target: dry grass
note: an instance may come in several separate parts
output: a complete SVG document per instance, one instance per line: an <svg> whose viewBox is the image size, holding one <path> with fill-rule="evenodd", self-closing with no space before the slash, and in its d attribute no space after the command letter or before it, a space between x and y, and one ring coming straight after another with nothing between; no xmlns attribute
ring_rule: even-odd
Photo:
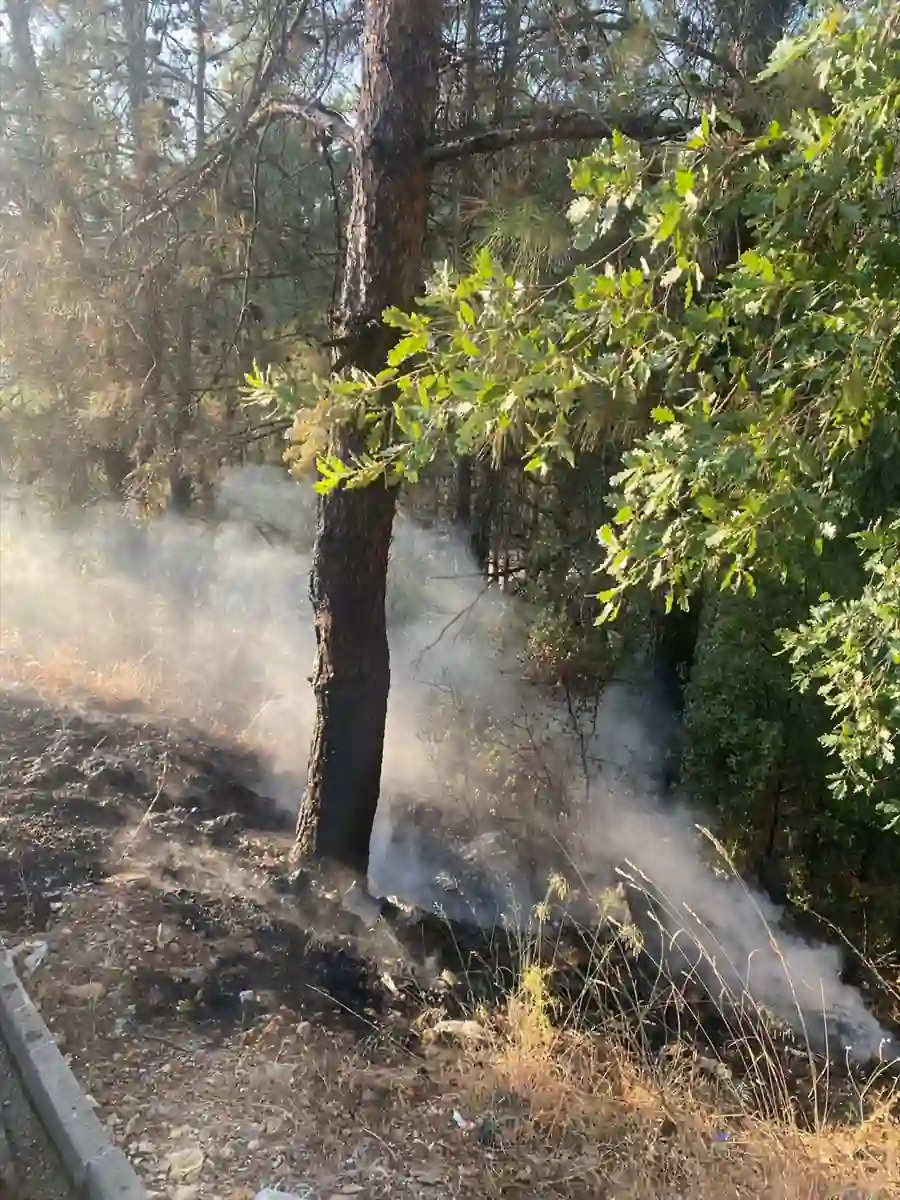
<svg viewBox="0 0 900 1200"><path fill-rule="evenodd" d="M708 1076L689 1052L652 1062L642 1057L639 1041L611 1035L536 1030L534 1013L527 1005L511 1015L486 1067L472 1070L468 1086L486 1096L498 1085L527 1103L528 1119L517 1124L515 1149L557 1188L570 1181L574 1190L561 1194L605 1196L619 1200L654 1200L675 1196L690 1200L736 1197L800 1200L900 1195L900 1130L887 1102L863 1121L826 1122L811 1132L800 1129L787 1108L778 1119L763 1120L748 1112L730 1084Z"/></svg>
<svg viewBox="0 0 900 1200"><path fill-rule="evenodd" d="M212 736L236 737L244 732L216 719L196 685L202 674L202 665L183 661L180 670L173 672L168 662L161 664L152 647L144 655L123 657L111 653L108 657L98 654L92 645L87 654L76 641L21 647L14 633L0 623L0 678L5 686L16 686L26 689L41 700L52 703L86 700L112 711L116 709L127 711L140 707L161 720L170 719L202 724Z"/></svg>
<svg viewBox="0 0 900 1200"><path fill-rule="evenodd" d="M426 1036L439 1014L425 1014L422 1051L406 1051L374 1021L367 1039L278 1010L249 1029L212 1042L201 1029L179 1019L130 1039L118 1033L131 964L159 956L173 968L192 966L218 948L183 930L162 946L157 935L159 900L141 873L125 872L71 902L32 989L112 1131L160 1199L178 1194L163 1173L168 1154L182 1147L199 1147L205 1156L196 1200L248 1200L265 1183L317 1200L340 1196L421 1200L552 1200L858 1200L900 1196L900 1129L884 1105L862 1120L825 1121L812 1131L799 1128L788 1110L769 1121L754 1117L728 1082L710 1076L689 1052L652 1061L618 1028L593 1032L557 1028L549 1021L540 971L526 968L517 993L502 1011L475 1013L484 1037L464 1043ZM85 1005L79 991L89 981L99 986L97 1000Z"/></svg>

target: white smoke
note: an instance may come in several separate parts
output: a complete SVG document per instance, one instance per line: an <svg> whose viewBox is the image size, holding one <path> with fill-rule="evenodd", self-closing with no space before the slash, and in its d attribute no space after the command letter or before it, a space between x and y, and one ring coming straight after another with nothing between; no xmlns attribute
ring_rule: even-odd
<svg viewBox="0 0 900 1200"><path fill-rule="evenodd" d="M838 951L777 933L779 911L732 876L714 873L691 811L664 798L658 780L673 720L648 678L608 685L597 708L575 722L565 700L521 679L521 612L514 602L485 587L463 548L448 534L427 532L400 518L395 533L389 589L392 683L385 752L383 798L373 839L370 888L481 922L525 913L544 895L551 870L571 874L590 894L610 884L623 864L662 898L687 963L702 955L733 994L747 988L755 999L794 1025L837 1029L858 1057L873 1057L886 1037L857 992L841 983ZM213 732L236 737L258 752L270 772L267 786L278 803L295 810L302 789L314 713L309 682L315 646L306 581L316 520L310 492L273 468L246 468L225 473L219 492L220 520L204 522L168 517L144 525L98 507L63 521L42 515L34 503L6 495L0 528L2 668L8 679L18 671L47 689L87 688L121 704L140 702L160 718L189 720Z"/></svg>

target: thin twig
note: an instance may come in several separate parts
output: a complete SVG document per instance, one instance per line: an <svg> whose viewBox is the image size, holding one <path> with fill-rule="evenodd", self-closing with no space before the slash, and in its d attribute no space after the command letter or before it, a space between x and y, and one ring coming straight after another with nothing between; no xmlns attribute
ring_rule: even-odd
<svg viewBox="0 0 900 1200"><path fill-rule="evenodd" d="M448 623L442 628L437 637L420 651L413 663L414 668L418 668L426 654L436 647L451 628L471 612L493 582L489 579L472 601L464 608L454 615Z"/></svg>

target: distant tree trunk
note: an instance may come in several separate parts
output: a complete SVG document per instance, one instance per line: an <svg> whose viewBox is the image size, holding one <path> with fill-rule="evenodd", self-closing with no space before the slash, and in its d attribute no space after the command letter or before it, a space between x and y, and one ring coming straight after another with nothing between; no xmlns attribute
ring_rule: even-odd
<svg viewBox="0 0 900 1200"><path fill-rule="evenodd" d="M380 482L364 490L334 490L321 501L310 582L317 642L313 685L317 710L307 787L297 822L297 849L300 856L326 859L366 877L370 839L379 797L390 668L385 609L387 567L397 492ZM336 329L344 363L373 373L382 367L394 335L380 324L380 315L389 304L409 308L422 287L422 256L430 195L430 171L421 154L435 120L442 0L366 0L362 80L345 271ZM333 438L333 451L345 458L362 447L361 432L343 427Z"/></svg>
<svg viewBox="0 0 900 1200"><path fill-rule="evenodd" d="M522 18L522 0L507 0L505 16L502 52L494 113L494 125L501 125L506 121L514 102L516 73L518 65Z"/></svg>
<svg viewBox="0 0 900 1200"><path fill-rule="evenodd" d="M193 344L194 327L193 314L193 298L188 290L181 298L177 368L177 392L172 423L172 441L169 466L169 510L183 515L189 511L193 498L193 482L185 467L183 452L183 444L192 424L194 397Z"/></svg>
<svg viewBox="0 0 900 1200"><path fill-rule="evenodd" d="M172 436L171 460L169 470L170 495L169 506L173 511L183 514L189 511L195 498L195 482L186 470L183 453L183 443L194 421L195 381L193 352L194 334L194 306L199 298L186 286L181 298L178 353L178 384ZM206 79L208 60L204 0L193 0L191 8L193 29L196 45L196 65L194 83L194 158L198 161L205 150L206 134Z"/></svg>
<svg viewBox="0 0 900 1200"><path fill-rule="evenodd" d="M131 366L139 387L139 431L134 444L134 454L137 468L142 468L165 450L162 434L167 418L163 373L166 340L161 274L149 231L139 228L132 236L133 253L142 277L140 288L136 294L133 326L137 341ZM150 16L147 0L124 0L122 7L122 26L125 43L126 90L128 105L128 127L132 169L130 188L135 209L140 209L152 194L156 155L154 127L150 117L150 62L148 48L148 28Z"/></svg>
<svg viewBox="0 0 900 1200"><path fill-rule="evenodd" d="M29 104L36 109L40 109L43 90L43 81L36 57L30 31L31 9L30 0L6 0L5 6L7 17L10 42L13 48L17 70L24 83L24 92Z"/></svg>
<svg viewBox="0 0 900 1200"><path fill-rule="evenodd" d="M726 45L726 54L733 65L749 79L763 69L773 49L784 35L792 10L797 7L796 0L718 0L717 8L723 27L722 32Z"/></svg>
<svg viewBox="0 0 900 1200"><path fill-rule="evenodd" d="M482 0L469 0L466 15L465 68L462 104L462 124L464 128L473 125L477 114L477 83L479 59L479 35L482 5ZM472 519L473 461L470 455L461 455L457 462L455 476L455 510L454 519L462 530L470 530ZM460 193L464 196L475 184L474 164L470 163L459 174ZM471 246L470 232L461 220L463 232L459 247L459 258L466 258Z"/></svg>

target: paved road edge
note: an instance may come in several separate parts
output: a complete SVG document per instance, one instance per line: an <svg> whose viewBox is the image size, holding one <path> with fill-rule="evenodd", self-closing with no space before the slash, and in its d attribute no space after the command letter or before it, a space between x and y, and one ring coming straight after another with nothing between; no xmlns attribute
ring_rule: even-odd
<svg viewBox="0 0 900 1200"><path fill-rule="evenodd" d="M19 1072L30 1102L54 1145L78 1195L87 1200L146 1200L146 1193L126 1156L112 1144L19 978L7 953L0 951L0 1033Z"/></svg>

